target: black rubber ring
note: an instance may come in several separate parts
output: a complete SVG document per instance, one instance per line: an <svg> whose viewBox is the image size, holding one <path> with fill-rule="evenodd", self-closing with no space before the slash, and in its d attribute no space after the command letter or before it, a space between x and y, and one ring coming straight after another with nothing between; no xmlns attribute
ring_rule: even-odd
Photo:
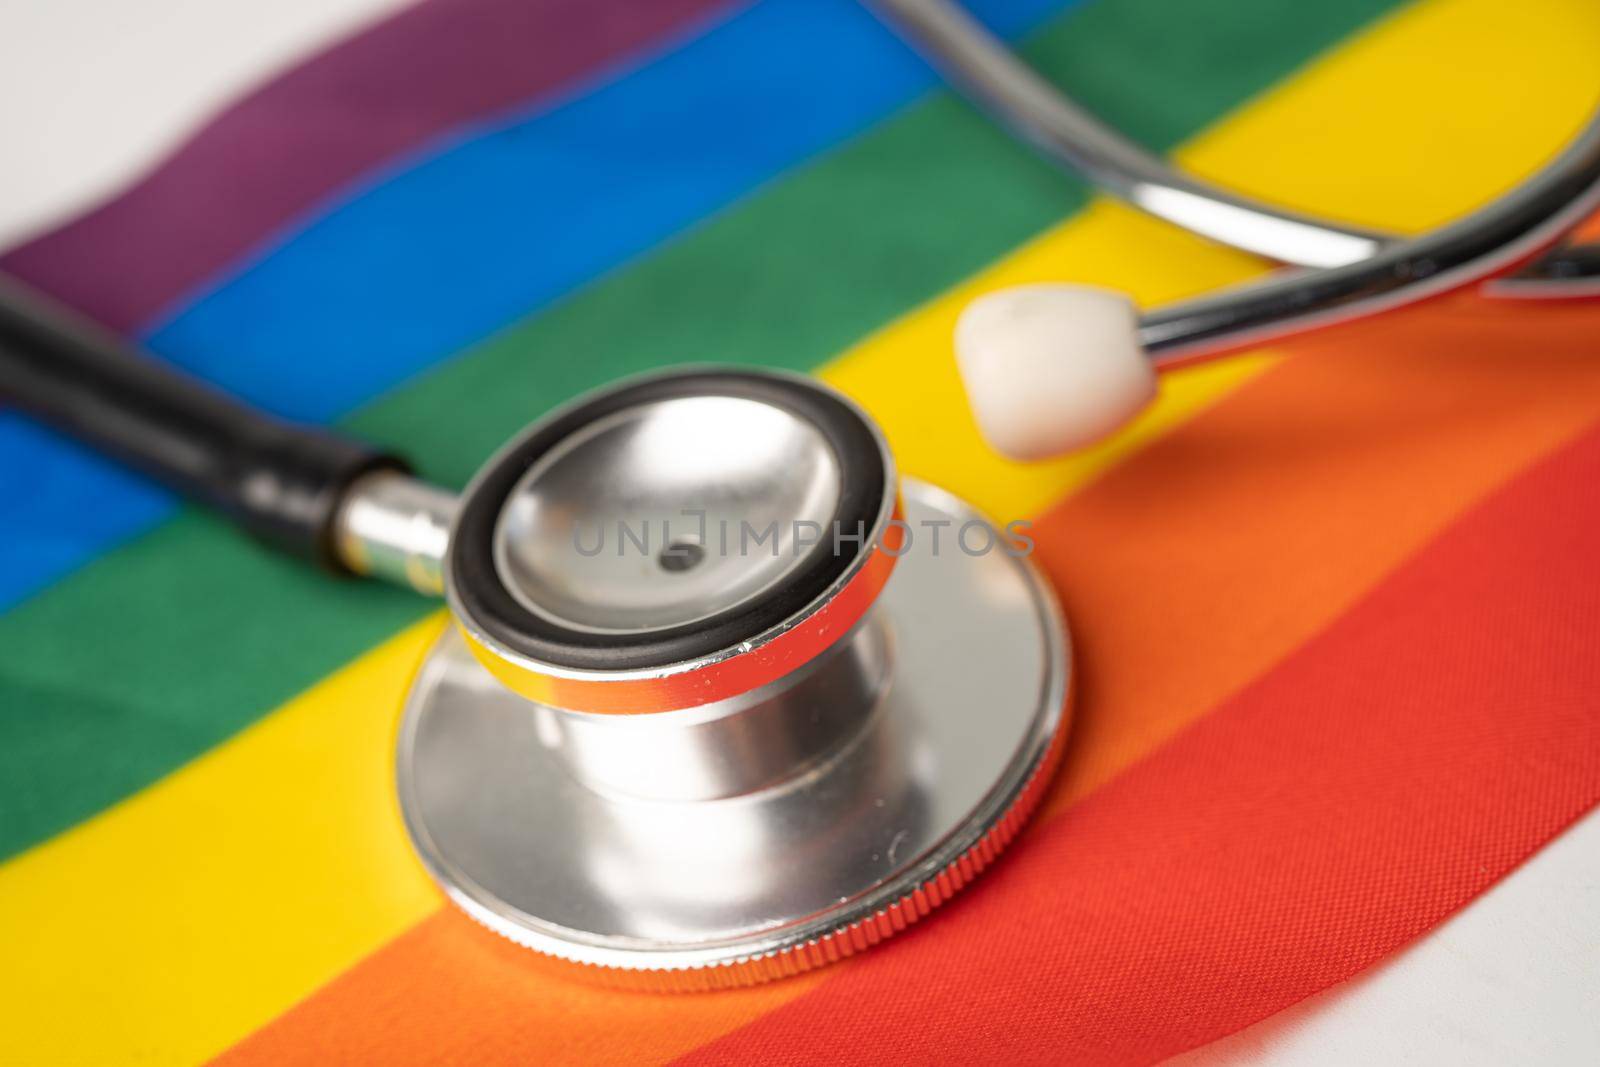
<svg viewBox="0 0 1600 1067"><path fill-rule="evenodd" d="M741 369L689 371L627 384L580 404L515 444L479 476L460 511L450 549L450 578L457 609L486 637L508 649L544 663L573 669L624 670L657 667L692 660L736 645L778 625L821 596L870 546L851 543L851 551L834 554L829 533L836 528L849 535L862 528L870 534L883 509L888 474L877 437L858 412L834 396L799 381ZM564 626L524 608L505 586L493 560L493 541L502 506L522 475L561 441L600 418L647 402L705 396L723 396L754 400L787 410L816 428L835 453L841 475L837 510L818 545L785 579L782 588L694 623L627 634L597 634Z"/></svg>

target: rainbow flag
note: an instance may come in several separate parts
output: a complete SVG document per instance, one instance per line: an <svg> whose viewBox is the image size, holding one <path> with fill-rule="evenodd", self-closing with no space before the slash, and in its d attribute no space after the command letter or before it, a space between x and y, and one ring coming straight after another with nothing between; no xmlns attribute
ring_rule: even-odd
<svg viewBox="0 0 1600 1067"><path fill-rule="evenodd" d="M441 483L459 485L501 440L554 404L627 372L683 361L724 361L816 371L881 419L902 466L1002 515L1036 519L1039 557L1075 624L1081 694L1063 771L1035 824L983 880L930 921L862 957L780 984L699 996L612 991L557 976L448 908L411 855L392 793L392 740L409 671L443 623L434 606L399 591L309 575L139 480L8 412L0 415L0 1062L233 1062L1148 1063L1204 1046L1188 1063L1302 1062L1314 1047L1380 1062L1418 1048L1460 1063L1503 1040L1524 1053L1597 1051L1594 900L1560 897L1600 856L1600 309L1456 299L1171 376L1149 414L1112 442L1059 462L1016 466L981 445L949 354L954 315L981 290L1059 278L1115 286L1153 304L1245 279L1270 268L1147 219L1049 168L977 115L863 7L846 0L430 0L370 20L236 100L124 191L0 257L10 271L254 404L396 445ZM1600 90L1600 9L1590 0L1320 0L976 0L974 12L1092 110L1191 168L1282 204L1412 232L1463 214L1536 168L1582 123ZM1475 986L1486 960L1514 970L1560 912L1567 964Z"/></svg>

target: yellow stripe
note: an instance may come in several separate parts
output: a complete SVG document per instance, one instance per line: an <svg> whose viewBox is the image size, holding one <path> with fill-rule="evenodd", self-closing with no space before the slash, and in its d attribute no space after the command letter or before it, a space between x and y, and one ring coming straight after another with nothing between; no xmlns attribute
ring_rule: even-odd
<svg viewBox="0 0 1600 1067"><path fill-rule="evenodd" d="M391 792L390 759L395 716L412 665L438 621L399 634L209 754L120 805L0 867L0 999L7 1007L6 1054L22 1062L195 1061L225 1048L438 907L403 841ZM1398 227L1418 227L1466 209L1520 177L1574 129L1595 95L1594 54L1600 54L1600 9L1589 0L1548 0L1509 16L1502 0L1431 0L1396 16L1240 112L1181 151L1187 165L1293 204ZM1108 204L1099 203L953 292L870 338L823 371L882 418L906 471L931 476L1002 517L1031 514L1147 439L1189 416L1268 365L1264 357L1192 371L1170 382L1159 408L1118 442L1071 460L1028 468L1006 463L980 447L949 362L948 329L962 301L979 290L1020 281L1065 277L1122 287L1149 302L1246 277L1258 266Z"/></svg>
<svg viewBox="0 0 1600 1067"><path fill-rule="evenodd" d="M0 997L5 998L4 1060L19 1063L111 1063L139 1057L161 1062L194 1061L222 1049L437 907L438 900L405 843L392 786L391 761L397 710L420 654L442 623L438 616L399 634L209 753L135 796L0 868L0 957Z"/></svg>

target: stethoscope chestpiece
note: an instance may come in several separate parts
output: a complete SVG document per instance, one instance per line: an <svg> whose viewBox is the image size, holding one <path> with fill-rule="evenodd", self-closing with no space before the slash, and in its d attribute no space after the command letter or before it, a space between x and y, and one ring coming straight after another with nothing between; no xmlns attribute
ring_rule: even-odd
<svg viewBox="0 0 1600 1067"><path fill-rule="evenodd" d="M895 563L897 487L887 446L871 422L846 399L798 377L705 369L633 380L575 404L529 430L494 457L465 492L446 562L446 594L470 648L497 679L532 700L577 712L632 714L661 713L723 700L782 678L834 644L869 608Z"/></svg>
<svg viewBox="0 0 1600 1067"><path fill-rule="evenodd" d="M455 620L418 671L401 732L397 778L406 824L426 865L455 902L494 931L609 981L671 989L714 988L792 974L862 950L919 918L972 878L1011 838L1040 796L1062 739L1069 669L1065 630L1051 595L1010 539L947 493L910 480L900 485L886 444L868 417L843 396L800 376L717 368L687 370L625 382L561 408L503 449L467 488L451 532L443 579Z"/></svg>

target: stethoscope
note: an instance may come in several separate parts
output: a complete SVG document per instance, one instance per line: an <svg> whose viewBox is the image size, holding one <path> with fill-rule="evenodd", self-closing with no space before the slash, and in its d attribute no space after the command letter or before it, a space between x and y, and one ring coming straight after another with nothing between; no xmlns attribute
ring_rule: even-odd
<svg viewBox="0 0 1600 1067"><path fill-rule="evenodd" d="M1322 220L1248 199L1178 172L1111 130L1055 90L952 0L872 0L875 7L933 60L955 84L1016 135L1114 196L1203 237L1301 269L1279 272L1265 280L1139 314L1121 295L1085 286L1035 286L989 294L969 306L956 331L957 356L978 423L994 447L1019 459L1037 459L1078 448L1125 423L1153 397L1155 371L1214 357L1254 345L1374 315L1479 283L1486 296L1527 300L1591 299L1600 295L1600 246L1561 244L1566 235L1600 205L1600 114L1596 114L1559 154L1521 185L1463 219L1420 236L1405 238Z"/></svg>
<svg viewBox="0 0 1600 1067"><path fill-rule="evenodd" d="M808 377L724 367L691 367L619 382L552 411L491 457L460 495L421 482L401 458L332 432L284 423L223 396L33 295L0 287L0 396L218 512L260 538L335 573L379 577L446 600L452 620L416 669L399 730L395 771L401 811L421 861L454 902L493 931L592 973L657 988L710 988L788 975L857 953L916 922L979 874L1017 833L1042 795L1065 738L1072 674L1067 631L1053 596L1010 534L936 486L898 476L882 433L852 401ZM1593 249L1557 245L1600 201L1600 117L1524 185L1463 220L1411 240L1357 230L1260 205L1172 172L1058 95L946 0L880 0L879 6L1007 124L1113 193L1197 233L1303 268L1140 316L1122 295L1077 286L1033 286L984 295L962 314L954 348L981 428L997 447L1025 459L1054 454L1114 430L1151 398L1156 369L1400 306L1473 283L1512 299L1591 295L1600 272Z"/></svg>

